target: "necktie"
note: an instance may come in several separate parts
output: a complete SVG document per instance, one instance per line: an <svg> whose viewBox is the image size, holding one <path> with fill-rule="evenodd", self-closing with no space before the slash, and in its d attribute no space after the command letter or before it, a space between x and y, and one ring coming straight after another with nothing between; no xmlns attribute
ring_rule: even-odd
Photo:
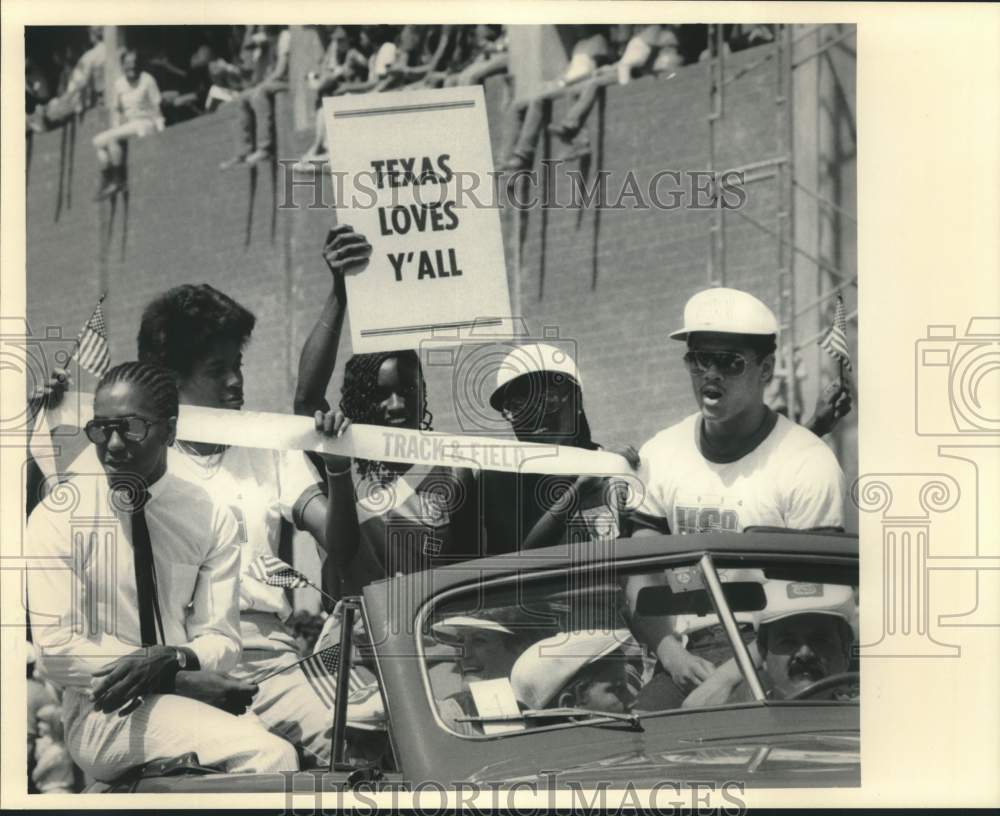
<svg viewBox="0 0 1000 816"><path fill-rule="evenodd" d="M141 645L147 646L157 645L157 629L158 607L151 541L143 507L149 495L144 493L136 497L136 501L131 516L131 524L133 555L140 626Z"/></svg>

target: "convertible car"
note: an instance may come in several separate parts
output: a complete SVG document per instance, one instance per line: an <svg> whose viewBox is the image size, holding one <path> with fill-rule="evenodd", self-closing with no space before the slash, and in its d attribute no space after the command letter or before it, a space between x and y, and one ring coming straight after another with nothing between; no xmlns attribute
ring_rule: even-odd
<svg viewBox="0 0 1000 816"><path fill-rule="evenodd" d="M533 781L543 786L586 788L738 781L748 787L822 787L859 785L859 679L852 649L857 637L858 540L854 535L761 529L744 533L647 537L536 550L460 563L371 584L344 605L332 767L311 772L311 783L295 781L295 789L343 790L365 784L369 790L434 782L447 788L459 784L508 785ZM152 769L111 789L151 792L229 792L286 791L289 778L281 775L229 775L192 770L184 767ZM384 730L363 735L369 747L359 750L344 717L350 696L346 666L366 666L378 681ZM716 669L697 689L676 666L667 671L647 646L650 632L673 632L676 659Z"/></svg>

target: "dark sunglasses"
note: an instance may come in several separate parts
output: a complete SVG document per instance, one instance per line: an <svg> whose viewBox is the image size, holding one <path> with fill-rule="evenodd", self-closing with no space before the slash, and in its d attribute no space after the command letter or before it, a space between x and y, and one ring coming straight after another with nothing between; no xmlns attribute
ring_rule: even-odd
<svg viewBox="0 0 1000 816"><path fill-rule="evenodd" d="M143 441L147 438L150 428L154 425L167 421L162 419L150 420L137 416L131 416L113 419L93 419L86 423L84 430L88 439L95 444L103 444L107 442L115 431L124 441L138 443Z"/></svg>
<svg viewBox="0 0 1000 816"><path fill-rule="evenodd" d="M548 415L558 412L569 397L572 391L568 379L563 378L558 380L538 384L535 388L520 390L505 395L500 412L509 421L540 410L543 415Z"/></svg>
<svg viewBox="0 0 1000 816"><path fill-rule="evenodd" d="M714 366L722 375L729 377L737 377L744 373L747 367L747 358L740 353L722 351L718 352L712 351L689 350L683 357L684 362L691 373L702 374Z"/></svg>

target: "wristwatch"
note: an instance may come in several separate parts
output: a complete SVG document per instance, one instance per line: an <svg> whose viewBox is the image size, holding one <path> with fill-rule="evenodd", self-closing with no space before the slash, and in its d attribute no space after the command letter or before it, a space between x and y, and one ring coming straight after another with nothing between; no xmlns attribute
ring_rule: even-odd
<svg viewBox="0 0 1000 816"><path fill-rule="evenodd" d="M178 670L184 670L187 668L188 658L186 653L182 649L174 647L174 652L178 668Z"/></svg>

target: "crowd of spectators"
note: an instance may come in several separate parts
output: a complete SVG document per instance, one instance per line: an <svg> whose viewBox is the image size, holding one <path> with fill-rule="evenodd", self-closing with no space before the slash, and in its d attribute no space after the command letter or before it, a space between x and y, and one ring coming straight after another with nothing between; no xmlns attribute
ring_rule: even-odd
<svg viewBox="0 0 1000 816"><path fill-rule="evenodd" d="M26 668L28 788L31 793L71 793L80 791L81 777L66 748L62 717L61 693L58 687L35 672L36 659L33 646L29 642Z"/></svg>
<svg viewBox="0 0 1000 816"><path fill-rule="evenodd" d="M252 166L275 158L275 97L301 78L315 94L316 113L313 139L294 169L312 173L329 160L320 108L324 96L479 84L489 77L511 72L505 25L407 25L321 26L308 26L318 39L320 60L303 78L290 76L292 40L288 26L119 27L118 47L122 71L108 92L103 81L107 59L103 28L35 28L27 36L25 65L27 127L34 133L57 127L95 107L110 92L111 127L94 139L103 173L97 199L108 197L125 188L124 155L126 142L232 103L239 106L234 154L220 167ZM503 169L515 171L532 166L540 133L546 124L556 140L557 158L576 159L591 151L585 123L603 85L624 84L645 75L670 77L678 66L710 57L719 47L705 25L560 25L560 35L571 55L562 75L529 99L510 97L505 131L509 136L500 162ZM729 53L774 40L774 26L737 24L722 27L722 47ZM571 101L558 121L550 121L550 98L566 95Z"/></svg>

